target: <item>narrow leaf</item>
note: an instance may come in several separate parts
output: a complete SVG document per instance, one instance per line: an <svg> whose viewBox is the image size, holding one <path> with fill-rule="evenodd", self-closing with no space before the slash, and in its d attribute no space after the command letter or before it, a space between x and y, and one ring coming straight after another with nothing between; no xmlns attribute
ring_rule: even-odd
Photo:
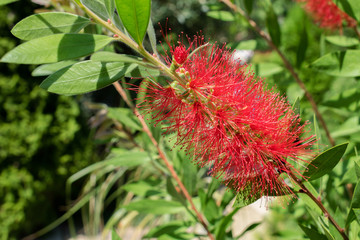
<svg viewBox="0 0 360 240"><path fill-rule="evenodd" d="M307 25L305 25L301 34L300 42L298 45L297 53L296 58L296 66L299 68L303 62L305 58L306 52L308 45L308 37L307 32L308 32L305 26Z"/></svg>
<svg viewBox="0 0 360 240"><path fill-rule="evenodd" d="M109 19L113 20L113 16L115 15L115 4L113 0L104 0L104 4L109 17Z"/></svg>
<svg viewBox="0 0 360 240"><path fill-rule="evenodd" d="M360 225L360 208L353 208L353 210L355 214L357 220Z"/></svg>
<svg viewBox="0 0 360 240"><path fill-rule="evenodd" d="M148 27L147 32L147 34L149 38L152 50L155 55L159 58L160 58L160 56L158 52L157 51L156 42L157 44L155 30L153 24L151 20L151 18L150 18Z"/></svg>
<svg viewBox="0 0 360 240"><path fill-rule="evenodd" d="M108 108L108 117L117 121L134 130L137 130L142 131L142 128L140 124L137 119L129 108Z"/></svg>
<svg viewBox="0 0 360 240"><path fill-rule="evenodd" d="M353 193L353 197L351 201L350 210L347 217L346 223L346 227L348 227L353 220L355 220L356 216L354 209L359 209L360 207L360 181L357 182L359 183L357 183Z"/></svg>
<svg viewBox="0 0 360 240"><path fill-rule="evenodd" d="M319 232L316 228L315 226L311 225L310 224L310 228L305 226L300 223L299 224L300 228L303 230L307 237L308 237L312 240L327 240L327 237Z"/></svg>
<svg viewBox="0 0 360 240"><path fill-rule="evenodd" d="M142 181L135 182L129 183L128 183L122 186L121 188L128 192L134 193L135 195L143 197L147 197L157 195L164 195L164 192L163 192L158 184L158 182L146 180Z"/></svg>
<svg viewBox="0 0 360 240"><path fill-rule="evenodd" d="M208 13L207 11L207 16L218 20L224 21L228 21L230 22L235 20L235 18L233 14L231 12L227 11L209 11Z"/></svg>
<svg viewBox="0 0 360 240"><path fill-rule="evenodd" d="M303 174L309 181L314 180L321 177L326 174L330 173L332 169L336 166L345 152L347 147L348 143L344 143L339 145L338 145L327 150L322 153L316 157L313 161L308 164L307 169Z"/></svg>
<svg viewBox="0 0 360 240"><path fill-rule="evenodd" d="M60 33L77 33L83 28L91 22L90 19L82 17L72 14L68 13L54 12L46 12L32 15L24 19L17 23L11 31L13 35L20 39L25 40L29 40L49 35Z"/></svg>
<svg viewBox="0 0 360 240"><path fill-rule="evenodd" d="M48 76L65 67L67 67L76 63L78 62L73 60L69 60L67 61L63 61L56 63L47 64L41 65L32 71L34 72L30 73L33 75L31 76Z"/></svg>
<svg viewBox="0 0 360 240"><path fill-rule="evenodd" d="M238 212L239 208L234 208L232 212L223 217L222 217L220 221L219 220L217 225L216 223L215 232L216 239L224 239L226 234L226 231L229 226L232 222L232 219L234 215Z"/></svg>
<svg viewBox="0 0 360 240"><path fill-rule="evenodd" d="M251 14L253 8L253 4L254 0L244 0L244 4L246 11L247 9L248 14Z"/></svg>
<svg viewBox="0 0 360 240"><path fill-rule="evenodd" d="M310 67L317 70L325 73L332 76L347 77L355 77L360 76L360 69L358 65L360 61L360 50L349 50L345 51L339 51L327 54L318 59L311 64Z"/></svg>
<svg viewBox="0 0 360 240"><path fill-rule="evenodd" d="M124 26L134 40L141 46L149 23L151 6L151 0L115 0L115 4L120 17Z"/></svg>
<svg viewBox="0 0 360 240"><path fill-rule="evenodd" d="M162 200L157 200L145 199L147 200L142 200L134 202L133 202L123 207L128 210L137 211L142 213L151 214L161 215L162 214L170 214L177 213L181 211L184 211L184 208L179 202Z"/></svg>
<svg viewBox="0 0 360 240"><path fill-rule="evenodd" d="M107 8L106 8L104 3L103 1L95 0L80 0L84 6L85 6L90 10L95 13L95 14L101 18L106 21L109 17L108 16Z"/></svg>
<svg viewBox="0 0 360 240"><path fill-rule="evenodd" d="M74 59L86 56L102 48L108 44L113 40L111 37L101 35L81 34L70 34L56 34L34 39L24 43L18 46L6 54L0 61L5 62L23 64L35 64L52 63L64 60Z"/></svg>
<svg viewBox="0 0 360 240"><path fill-rule="evenodd" d="M126 64L119 62L110 63L96 62L90 60L77 63L73 65L62 69L58 71L51 75L42 82L40 86L50 92L60 94L71 95L80 94L97 90L102 88L118 80L126 74L127 72L132 70L136 65L132 65Z"/></svg>
<svg viewBox="0 0 360 240"><path fill-rule="evenodd" d="M174 240L183 239L194 239L195 237L193 234L187 233L187 231L189 227L189 223L182 221L173 221L168 223L167 223L160 225L162 226L157 226L153 228L146 234L145 238L151 238L171 240L174 239Z"/></svg>
<svg viewBox="0 0 360 240"><path fill-rule="evenodd" d="M266 25L271 38L273 42L276 46L279 46L281 42L281 32L277 16L271 4L270 4L267 11L266 18Z"/></svg>
<svg viewBox="0 0 360 240"><path fill-rule="evenodd" d="M117 153L113 150L114 153L112 154L106 159L102 161L93 164L85 168L74 174L67 180L68 184L72 183L85 176L95 171L107 167L105 166L124 167L135 167L141 164L145 164L151 160L146 152L130 152L119 154L115 154Z"/></svg>
<svg viewBox="0 0 360 240"><path fill-rule="evenodd" d="M129 55L123 54L119 54L112 52L100 51L95 53L91 56L91 60L95 61L108 62L119 62L130 63L145 64L142 60L142 58L137 57Z"/></svg>
<svg viewBox="0 0 360 240"><path fill-rule="evenodd" d="M326 40L331 43L338 46L345 47L350 47L357 46L360 42L358 39L345 36L341 35L337 36L329 36L325 37Z"/></svg>
<svg viewBox="0 0 360 240"><path fill-rule="evenodd" d="M121 238L117 233L115 229L113 229L112 232L111 236L111 240L123 240Z"/></svg>

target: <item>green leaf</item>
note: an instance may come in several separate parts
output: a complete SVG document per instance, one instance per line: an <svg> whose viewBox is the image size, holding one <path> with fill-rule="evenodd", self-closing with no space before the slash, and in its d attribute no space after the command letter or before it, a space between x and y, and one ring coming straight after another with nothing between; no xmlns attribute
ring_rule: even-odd
<svg viewBox="0 0 360 240"><path fill-rule="evenodd" d="M358 0L340 0L340 2L344 10L347 14L355 19L360 20L360 6Z"/></svg>
<svg viewBox="0 0 360 240"><path fill-rule="evenodd" d="M126 108L108 108L108 117L112 119L116 120L128 127L134 130L137 130L142 131L142 127L138 120L134 115L130 109Z"/></svg>
<svg viewBox="0 0 360 240"><path fill-rule="evenodd" d="M114 0L105 0L103 1L107 12L109 17L109 19L113 20L113 18L115 14L115 4Z"/></svg>
<svg viewBox="0 0 360 240"><path fill-rule="evenodd" d="M343 47L352 47L357 46L360 42L357 38L348 37L343 35L338 35L340 36L329 36L325 37L326 40L331 43L338 46Z"/></svg>
<svg viewBox="0 0 360 240"><path fill-rule="evenodd" d="M99 50L111 42L113 38L101 35L81 34L73 34L56 34L34 39L20 45L6 54L1 60L3 62L23 64L38 64L60 62L58 61L74 59L86 56L94 52Z"/></svg>
<svg viewBox="0 0 360 240"><path fill-rule="evenodd" d="M166 240L193 239L196 237L193 234L187 233L187 231L189 227L189 223L182 221L175 221L167 223L166 223L151 229L146 235L145 238L153 238Z"/></svg>
<svg viewBox="0 0 360 240"><path fill-rule="evenodd" d="M246 41L242 41L237 44L232 48L235 48L241 50L255 50L257 46L257 41L255 40L244 40Z"/></svg>
<svg viewBox="0 0 360 240"><path fill-rule="evenodd" d="M203 211L204 214L206 218L210 223L215 224L221 216L221 212L219 207L217 205L214 199L213 198L209 198L211 199L208 199L205 207Z"/></svg>
<svg viewBox="0 0 360 240"><path fill-rule="evenodd" d="M130 211L137 211L141 213L152 214L160 215L165 214L172 214L184 211L184 208L181 203L173 201L144 199L146 200L141 200L134 202L129 203L128 205L124 206L124 208Z"/></svg>
<svg viewBox="0 0 360 240"><path fill-rule="evenodd" d="M232 212L228 214L224 217L220 218L222 219L216 223L215 230L215 235L216 239L224 239L226 234L226 231L229 226L233 221L232 221L233 216L238 212L239 208L234 208Z"/></svg>
<svg viewBox="0 0 360 240"><path fill-rule="evenodd" d="M338 145L331 148L325 151L316 157L313 161L308 164L307 169L308 170L305 170L303 174L305 178L306 179L310 181L321 177L326 174L330 173L340 160L344 153L345 153L348 143L344 143L339 145Z"/></svg>
<svg viewBox="0 0 360 240"><path fill-rule="evenodd" d="M135 56L123 54L118 54L113 52L101 51L100 51L95 53L91 56L91 60L93 61L110 62L122 62L129 63L146 64L141 60L143 59Z"/></svg>
<svg viewBox="0 0 360 240"><path fill-rule="evenodd" d="M72 183L85 176L93 172L104 168L108 166L114 166L114 168L121 167L125 167L129 168L138 166L139 165L144 164L150 161L150 158L146 152L132 152L120 153L116 153L116 149L113 149L111 154L104 160L93 164L89 166L84 168L78 172L69 177L67 181L68 183Z"/></svg>
<svg viewBox="0 0 360 240"><path fill-rule="evenodd" d="M159 185L159 182L148 180L143 180L145 181L140 181L136 182L128 183L122 186L121 188L128 192L134 193L135 195L143 197L147 197L157 195L164 195L164 192L159 190L161 190L161 189Z"/></svg>
<svg viewBox="0 0 360 240"><path fill-rule="evenodd" d="M149 23L151 6L151 0L115 0L115 4L120 17L124 26L134 40L141 46Z"/></svg>
<svg viewBox="0 0 360 240"><path fill-rule="evenodd" d="M93 12L102 19L106 21L109 18L107 9L104 2L100 0L80 0L84 6L85 6L90 10Z"/></svg>
<svg viewBox="0 0 360 240"><path fill-rule="evenodd" d="M320 225L324 232L326 237L327 237L328 240L335 240L334 236L332 235L330 231L327 223L325 223L325 221L324 217L321 216L319 219L320 221L319 220Z"/></svg>
<svg viewBox="0 0 360 240"><path fill-rule="evenodd" d="M224 21L228 21L230 22L235 20L235 18L233 14L231 12L227 11L209 11L208 13L207 11L207 16L218 20Z"/></svg>
<svg viewBox="0 0 360 240"><path fill-rule="evenodd" d="M255 65L255 71L256 75L264 77L266 76L267 77L272 75L277 74L283 71L283 67L275 63L269 63L271 62L265 63L259 63Z"/></svg>
<svg viewBox="0 0 360 240"><path fill-rule="evenodd" d="M56 63L40 65L40 66L33 70L32 75L33 76L48 76L65 67L67 67L76 63L78 62L73 60L69 60L67 61L63 61Z"/></svg>
<svg viewBox="0 0 360 240"><path fill-rule="evenodd" d="M140 65L138 65L132 72L128 72L125 76L127 77L138 78L146 78L150 77L150 78L159 76L161 74L159 70L147 67Z"/></svg>
<svg viewBox="0 0 360 240"><path fill-rule="evenodd" d="M60 33L76 33L78 32L91 22L90 19L82 17L72 14L68 13L54 12L46 12L32 15L24 19L17 23L11 31L13 35L20 39L25 40L29 40L41 37L55 34Z"/></svg>
<svg viewBox="0 0 360 240"><path fill-rule="evenodd" d="M0 2L0 6L4 5L18 1L19 0L1 0Z"/></svg>
<svg viewBox="0 0 360 240"><path fill-rule="evenodd" d="M354 213L359 224L360 224L360 208L353 208Z"/></svg>
<svg viewBox="0 0 360 240"><path fill-rule="evenodd" d="M358 116L354 116L354 117L349 118L340 126L339 126L337 130L332 132L332 136L336 138L337 137L352 136L350 135L357 134L359 131L360 133L360 127L359 122L360 118Z"/></svg>
<svg viewBox="0 0 360 240"><path fill-rule="evenodd" d="M272 3L270 3L267 10L266 17L266 25L270 36L274 44L275 44L278 48L281 43L281 32L277 16L271 4Z"/></svg>
<svg viewBox="0 0 360 240"><path fill-rule="evenodd" d="M349 226L352 221L355 220L356 216L354 209L359 209L360 207L360 181L358 181L355 187L353 194L353 196L351 201L350 210L347 217L346 222L346 227Z"/></svg>
<svg viewBox="0 0 360 240"><path fill-rule="evenodd" d="M151 18L150 18L148 27L147 32L147 34L149 38L152 50L155 55L159 58L160 58L160 56L157 50L157 46L156 35L155 30L153 24L151 20Z"/></svg>
<svg viewBox="0 0 360 240"><path fill-rule="evenodd" d="M316 228L315 226L311 225L310 224L310 228L305 226L300 223L298 223L300 227L311 240L327 240L327 237L319 232Z"/></svg>
<svg viewBox="0 0 360 240"><path fill-rule="evenodd" d="M80 94L97 90L102 88L118 80L125 75L125 73L132 70L135 66L118 62L108 63L98 62L94 62L90 60L81 62L75 64L64 68L58 71L51 75L42 82L40 86L50 92L60 94L71 95Z"/></svg>
<svg viewBox="0 0 360 240"><path fill-rule="evenodd" d="M251 14L253 8L253 4L254 0L244 0L244 5L246 10L248 14Z"/></svg>
<svg viewBox="0 0 360 240"><path fill-rule="evenodd" d="M360 50L348 50L346 51L339 51L331 53L325 55L313 62L310 66L312 68L323 72L327 74L332 76L347 77L353 77L360 76L360 69L357 62L360 62Z"/></svg>
<svg viewBox="0 0 360 240"><path fill-rule="evenodd" d="M335 220L341 228L344 228L345 223L345 219L344 216L342 216L341 212L337 206L334 216L333 214L333 216ZM333 224L329 224L329 229L332 236L334 236L335 239L342 239L342 235L341 235Z"/></svg>
<svg viewBox="0 0 360 240"><path fill-rule="evenodd" d="M113 229L112 232L111 236L111 240L122 240L118 234L117 233L115 229Z"/></svg>
<svg viewBox="0 0 360 240"><path fill-rule="evenodd" d="M355 112L357 110L360 108L360 89L356 88L345 90L338 94L332 94L334 95L322 104L323 105L328 106L336 108L340 108L343 107Z"/></svg>
<svg viewBox="0 0 360 240"><path fill-rule="evenodd" d="M305 58L306 52L308 45L308 36L307 32L306 25L304 25L303 30L301 34L300 42L298 45L297 53L296 58L296 66L299 68L303 62Z"/></svg>
<svg viewBox="0 0 360 240"><path fill-rule="evenodd" d="M183 184L190 194L191 195L195 193L196 192L197 178L197 172L198 174L197 166L188 158L184 157L182 160L182 162L181 166L182 172L181 176Z"/></svg>
<svg viewBox="0 0 360 240"><path fill-rule="evenodd" d="M242 237L248 232L254 229L262 223L260 222L256 223L254 223L249 226L238 236L237 235L237 239L240 239Z"/></svg>
<svg viewBox="0 0 360 240"><path fill-rule="evenodd" d="M299 97L297 97L292 106L292 109L295 114L300 116L300 101Z"/></svg>
<svg viewBox="0 0 360 240"><path fill-rule="evenodd" d="M182 195L177 191L176 190L174 185L170 177L168 177L166 181L166 189L168 194L181 203L185 206L186 206L186 200L183 195Z"/></svg>

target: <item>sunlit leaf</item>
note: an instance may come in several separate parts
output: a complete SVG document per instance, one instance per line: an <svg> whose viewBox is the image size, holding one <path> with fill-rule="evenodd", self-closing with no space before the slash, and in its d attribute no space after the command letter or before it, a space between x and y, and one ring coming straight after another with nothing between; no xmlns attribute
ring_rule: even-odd
<svg viewBox="0 0 360 240"><path fill-rule="evenodd" d="M24 43L18 46L3 56L1 60L3 62L23 64L35 64L52 63L64 60L76 59L90 54L102 48L108 44L113 40L111 37L101 35L83 34L70 34L56 34L34 39Z"/></svg>
<svg viewBox="0 0 360 240"><path fill-rule="evenodd" d="M125 206L123 207L126 209L130 211L137 211L141 213L152 214L160 215L165 214L170 214L177 213L185 210L181 203L173 201L161 200L157 200L147 199L145 200L141 200L132 202Z"/></svg>
<svg viewBox="0 0 360 240"><path fill-rule="evenodd" d="M95 53L91 56L91 60L95 61L108 62L119 62L130 63L145 64L142 60L142 58L137 57L130 55L123 54L119 54L112 52L100 51Z"/></svg>
<svg viewBox="0 0 360 240"><path fill-rule="evenodd" d="M51 75L42 82L40 86L50 92L60 94L71 95L80 94L97 90L102 88L118 80L125 75L125 73L132 70L135 66L119 62L107 63L99 62L90 61L83 61L62 69L58 71Z"/></svg>
<svg viewBox="0 0 360 240"><path fill-rule="evenodd" d="M90 19L86 18L76 15L68 13L54 12L46 12L32 15L24 19L17 23L11 31L14 36L23 40L29 40L41 37L59 33L77 33L83 28L91 22Z"/></svg>
<svg viewBox="0 0 360 240"><path fill-rule="evenodd" d="M311 64L310 67L323 72L329 75L343 77L353 77L360 76L360 69L358 64L360 61L360 50L348 50L346 51L339 51L327 54L318 59Z"/></svg>
<svg viewBox="0 0 360 240"><path fill-rule="evenodd" d="M350 210L347 217L346 222L346 226L349 226L350 224L357 216L354 210L355 209L359 209L360 207L360 182L359 180L355 187L353 194L352 200L351 201Z"/></svg>
<svg viewBox="0 0 360 240"><path fill-rule="evenodd" d="M325 39L329 42L335 45L343 47L352 47L358 45L360 42L358 39L349 37L342 35L338 35L340 36L327 36Z"/></svg>
<svg viewBox="0 0 360 240"><path fill-rule="evenodd" d="M76 63L78 62L73 60L69 60L67 61L63 61L55 63L41 65L35 69L34 70L32 73L32 76L48 76L65 67L67 67Z"/></svg>
<svg viewBox="0 0 360 240"><path fill-rule="evenodd" d="M138 120L134 115L131 110L132 109L126 108L108 108L108 117L115 120L120 122L120 123L124 124L124 126L128 127L134 130L137 130L142 131L142 127L138 121Z"/></svg>
<svg viewBox="0 0 360 240"><path fill-rule="evenodd" d="M235 19L234 15L231 12L227 11L209 11L208 13L207 11L207 16L208 16L215 19L223 21L234 21Z"/></svg>
<svg viewBox="0 0 360 240"><path fill-rule="evenodd" d="M115 0L115 5L124 26L134 40L141 46L148 27L150 16L151 4L151 0Z"/></svg>
<svg viewBox="0 0 360 240"><path fill-rule="evenodd" d="M299 225L304 232L305 232L307 237L308 237L312 240L327 240L327 237L319 232L316 228L315 226L311 225L310 224L310 228L299 223Z"/></svg>
<svg viewBox="0 0 360 240"><path fill-rule="evenodd" d="M103 1L97 0L80 0L84 6L85 6L93 12L98 16L104 20L106 21L109 18L108 14L107 9Z"/></svg>
<svg viewBox="0 0 360 240"><path fill-rule="evenodd" d="M319 155L312 161L308 164L307 169L303 174L305 178L307 178L309 181L314 180L321 177L326 174L330 173L334 167L335 167L342 157L346 150L348 143L344 143L339 145L338 145L331 148L325 151Z"/></svg>

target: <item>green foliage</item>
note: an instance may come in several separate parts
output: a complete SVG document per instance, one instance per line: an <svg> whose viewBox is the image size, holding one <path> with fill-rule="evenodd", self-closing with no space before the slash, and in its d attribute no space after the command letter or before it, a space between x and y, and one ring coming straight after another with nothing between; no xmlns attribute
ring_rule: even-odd
<svg viewBox="0 0 360 240"><path fill-rule="evenodd" d="M20 39L25 40L29 40L41 37L59 33L77 33L87 25L90 23L90 19L67 13L53 13L45 13L35 14L28 17L24 19L15 25L11 32L14 36Z"/></svg>
<svg viewBox="0 0 360 240"><path fill-rule="evenodd" d="M122 62L107 63L94 61L88 60L90 61L83 61L61 69L50 76L43 81L40 86L50 92L59 94L70 95L81 94L97 90L107 86L123 77L127 72L131 72L136 66L136 65L125 64Z"/></svg>
<svg viewBox="0 0 360 240"><path fill-rule="evenodd" d="M2 62L28 64L36 64L51 63L66 60L74 59L86 56L104 47L113 40L111 37L99 35L83 34L75 34L69 33L67 34L56 34L33 39L20 45L5 55L1 60Z"/></svg>
<svg viewBox="0 0 360 240"><path fill-rule="evenodd" d="M335 167L342 157L346 150L348 143L343 143L345 144L338 145L323 152L312 161L308 164L307 168L303 174L305 176L306 180L311 181L321 177L326 174L327 174Z"/></svg>
<svg viewBox="0 0 360 240"><path fill-rule="evenodd" d="M151 0L115 0L116 8L122 21L126 29L135 41L140 45L142 45L143 40L147 30L149 22L151 9Z"/></svg>
<svg viewBox="0 0 360 240"><path fill-rule="evenodd" d="M343 77L353 77L360 76L360 71L356 63L360 60L360 50L348 50L346 51L339 51L330 53L323 56L312 63L311 67L330 75L334 76Z"/></svg>

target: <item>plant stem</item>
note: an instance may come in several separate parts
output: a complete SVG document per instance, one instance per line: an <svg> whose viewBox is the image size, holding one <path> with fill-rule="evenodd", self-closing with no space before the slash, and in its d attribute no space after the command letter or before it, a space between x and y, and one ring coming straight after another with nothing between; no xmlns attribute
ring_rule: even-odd
<svg viewBox="0 0 360 240"><path fill-rule="evenodd" d="M172 176L180 187L181 191L190 204L198 219L205 229L209 238L212 240L214 239L203 217L197 209L194 204L190 195L185 187L181 181L175 170L168 160L156 141L147 125L142 116L136 107L132 103L128 98L125 92L119 83L115 82L113 85L124 100L133 111L138 118L142 126L145 133L147 134L159 153L160 158L162 159L169 170ZM139 45L117 28L111 23L105 21L100 18L94 13L83 5L79 6L95 21L115 34L116 38L122 42L126 44L131 48L143 56L147 60L151 63L158 67L163 72L167 75L174 80L179 82L183 84L185 80L180 77L175 73L171 71L169 67L168 67L158 59L145 50L142 45Z"/></svg>
<svg viewBox="0 0 360 240"><path fill-rule="evenodd" d="M321 210L324 214L324 216L328 218L330 222L334 225L338 232L340 233L344 240L349 240L348 236L346 234L344 229L340 227L340 226L336 221L330 214L323 204L322 203L320 199L316 198L304 184L303 185L302 179L297 178L292 172L288 174L291 179L300 187L300 191L299 192L306 194L311 200L317 204L317 205Z"/></svg>
<svg viewBox="0 0 360 240"><path fill-rule="evenodd" d="M161 149L158 143L152 134L143 117L138 110L128 98L125 92L121 86L118 82L113 83L113 85L124 100L132 110L139 120L142 126L144 131L148 136L153 144L156 148L158 152L160 157L164 162L167 168L169 169L170 173L177 183L181 191L184 195L188 202L189 202L199 221L202 224L206 231L208 236L211 240L214 240L214 238L210 232L206 223L203 217L197 209L192 200L192 198L173 167Z"/></svg>
<svg viewBox="0 0 360 240"><path fill-rule="evenodd" d="M303 90L314 111L322 126L331 145L335 147L335 142L331 135L326 123L315 102L312 95L307 89L304 83L300 78L296 72L294 68L290 62L280 50L273 42L268 34L261 30L261 29L244 11L229 0L218 0L224 3L230 8L234 11L240 14L259 35L264 39L273 50L275 50L282 60L285 66L289 71L294 78L297 83Z"/></svg>

